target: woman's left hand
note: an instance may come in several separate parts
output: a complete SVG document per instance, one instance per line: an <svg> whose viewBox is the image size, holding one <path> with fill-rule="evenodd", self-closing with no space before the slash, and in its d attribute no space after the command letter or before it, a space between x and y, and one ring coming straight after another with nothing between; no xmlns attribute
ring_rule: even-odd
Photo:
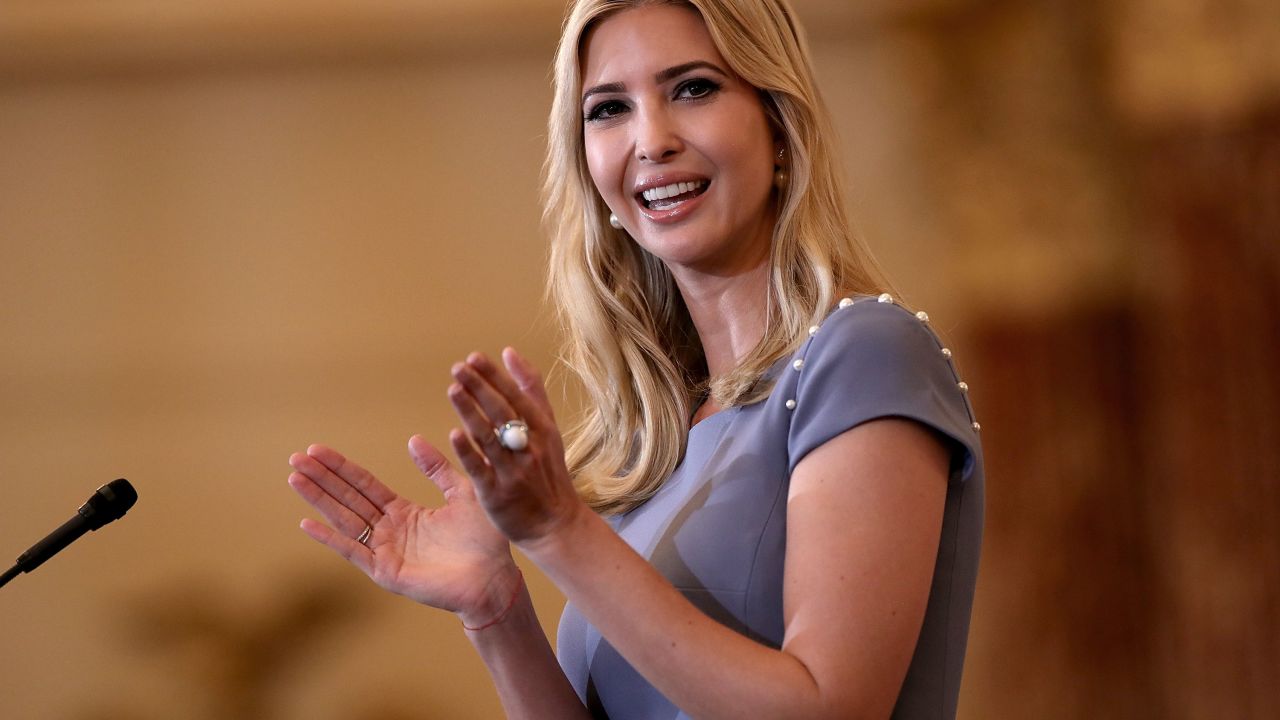
<svg viewBox="0 0 1280 720"><path fill-rule="evenodd" d="M512 348L503 350L501 368L481 353L474 353L451 369L456 382L449 387L448 396L466 431L454 430L449 439L464 469L472 479L478 499L495 526L510 540L517 543L545 538L588 509L575 490L566 465L563 443L539 373ZM528 444L521 450L507 449L499 441L495 430L511 420L522 420L528 427Z"/></svg>

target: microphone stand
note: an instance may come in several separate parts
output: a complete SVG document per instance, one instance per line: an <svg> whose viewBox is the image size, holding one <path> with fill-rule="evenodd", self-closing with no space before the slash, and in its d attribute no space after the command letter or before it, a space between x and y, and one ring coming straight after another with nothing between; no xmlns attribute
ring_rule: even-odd
<svg viewBox="0 0 1280 720"><path fill-rule="evenodd" d="M12 579L21 573L21 568L17 565L15 565L0 576L0 587L2 587Z"/></svg>

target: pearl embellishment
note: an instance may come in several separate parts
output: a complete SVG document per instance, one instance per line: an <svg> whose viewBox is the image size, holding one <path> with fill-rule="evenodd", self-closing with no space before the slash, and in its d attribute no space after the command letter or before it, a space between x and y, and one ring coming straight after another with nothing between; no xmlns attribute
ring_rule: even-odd
<svg viewBox="0 0 1280 720"><path fill-rule="evenodd" d="M952 356L952 351L948 348L941 348L941 353L944 357L951 358Z"/></svg>
<svg viewBox="0 0 1280 720"><path fill-rule="evenodd" d="M794 399L788 399L785 404L786 408L789 410L794 410L797 404Z"/></svg>
<svg viewBox="0 0 1280 720"><path fill-rule="evenodd" d="M818 325L814 325L810 327L808 331L811 336L816 334L819 330L819 326Z"/></svg>
<svg viewBox="0 0 1280 720"><path fill-rule="evenodd" d="M878 298L878 302L883 303L893 303L893 297L888 293L882 293Z"/></svg>
<svg viewBox="0 0 1280 720"><path fill-rule="evenodd" d="M792 364L793 369L798 372L803 368L804 364L804 359L796 359Z"/></svg>
<svg viewBox="0 0 1280 720"><path fill-rule="evenodd" d="M853 304L854 301L850 298L844 298L839 301L838 307L843 309L848 307Z"/></svg>
<svg viewBox="0 0 1280 720"><path fill-rule="evenodd" d="M960 381L957 386L963 392L968 392L969 388L966 382Z"/></svg>
<svg viewBox="0 0 1280 720"><path fill-rule="evenodd" d="M924 310L918 311L915 315L917 319L923 322L928 322L929 318L928 314Z"/></svg>

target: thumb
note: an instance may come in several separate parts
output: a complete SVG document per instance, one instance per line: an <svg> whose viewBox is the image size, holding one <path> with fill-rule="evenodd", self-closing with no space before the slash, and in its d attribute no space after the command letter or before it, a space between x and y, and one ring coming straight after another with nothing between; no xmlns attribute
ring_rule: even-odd
<svg viewBox="0 0 1280 720"><path fill-rule="evenodd" d="M453 490L470 487L470 481L462 474L457 472L442 453L419 435L414 434L408 441L408 451L415 464L448 499Z"/></svg>

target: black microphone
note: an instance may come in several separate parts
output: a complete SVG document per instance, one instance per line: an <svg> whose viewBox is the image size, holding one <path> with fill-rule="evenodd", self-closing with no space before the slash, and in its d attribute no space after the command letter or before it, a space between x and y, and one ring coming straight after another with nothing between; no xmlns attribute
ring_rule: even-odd
<svg viewBox="0 0 1280 720"><path fill-rule="evenodd" d="M14 566L0 577L0 587L20 573L28 573L89 531L94 531L123 516L137 501L137 492L126 479L117 479L100 487L78 510L76 515L18 557Z"/></svg>

